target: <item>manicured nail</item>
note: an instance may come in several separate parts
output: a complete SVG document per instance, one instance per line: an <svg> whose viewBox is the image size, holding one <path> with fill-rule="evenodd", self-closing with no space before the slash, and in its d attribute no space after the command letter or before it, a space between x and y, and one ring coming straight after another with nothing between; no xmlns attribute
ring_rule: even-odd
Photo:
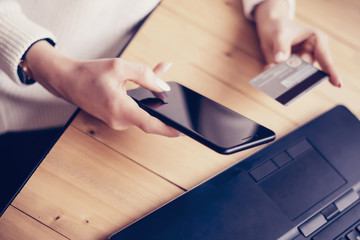
<svg viewBox="0 0 360 240"><path fill-rule="evenodd" d="M156 78L156 83L161 90L166 91L170 91L171 89L169 85L164 81L157 77Z"/></svg>
<svg viewBox="0 0 360 240"><path fill-rule="evenodd" d="M284 61L285 60L285 56L283 52L278 52L275 56L275 61L279 63L280 62Z"/></svg>
<svg viewBox="0 0 360 240"><path fill-rule="evenodd" d="M339 80L338 86L340 89L343 85L343 83L342 79L339 78L338 80Z"/></svg>
<svg viewBox="0 0 360 240"><path fill-rule="evenodd" d="M165 72L169 70L173 63L171 62L167 62L163 65L163 68L162 72Z"/></svg>

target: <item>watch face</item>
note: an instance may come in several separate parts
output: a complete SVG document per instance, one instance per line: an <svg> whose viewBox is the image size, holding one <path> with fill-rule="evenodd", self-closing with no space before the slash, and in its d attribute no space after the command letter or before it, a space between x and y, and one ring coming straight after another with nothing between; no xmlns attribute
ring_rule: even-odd
<svg viewBox="0 0 360 240"><path fill-rule="evenodd" d="M26 84L33 84L35 81L33 79L29 78L25 71L24 70L21 66L23 62L21 61L18 66L17 70L18 76L21 82L21 83Z"/></svg>

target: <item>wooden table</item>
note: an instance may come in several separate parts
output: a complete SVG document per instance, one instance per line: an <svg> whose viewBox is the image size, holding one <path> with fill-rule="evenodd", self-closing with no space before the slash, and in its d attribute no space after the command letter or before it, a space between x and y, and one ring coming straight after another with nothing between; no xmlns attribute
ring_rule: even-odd
<svg viewBox="0 0 360 240"><path fill-rule="evenodd" d="M227 156L220 155L187 137L172 139L146 134L135 128L124 131L114 131L82 111L74 120L0 220L0 239L106 239L112 233L124 227L219 172L243 159L264 146ZM360 0L298 0L296 22L314 25L328 34L330 47L335 64L344 81L342 89L338 89L325 82L288 107L284 107L250 85L249 80L261 72L264 64L253 24L244 19L240 0L207 1L203 0L164 0L140 31L123 55L124 59L152 66L163 60L170 60L175 64L162 78L168 81L176 81L272 129L280 137L338 104L345 105L360 118Z"/></svg>

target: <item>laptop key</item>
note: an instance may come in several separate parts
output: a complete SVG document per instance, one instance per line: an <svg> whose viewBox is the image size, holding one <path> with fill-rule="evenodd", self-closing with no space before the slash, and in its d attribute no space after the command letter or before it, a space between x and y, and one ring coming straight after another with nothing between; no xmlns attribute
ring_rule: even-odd
<svg viewBox="0 0 360 240"><path fill-rule="evenodd" d="M321 212L325 217L328 221L330 220L339 214L340 212L336 206L333 203L331 204L321 211Z"/></svg>
<svg viewBox="0 0 360 240"><path fill-rule="evenodd" d="M273 157L273 161L280 167L281 167L291 160L293 159L285 152L283 152Z"/></svg>
<svg viewBox="0 0 360 240"><path fill-rule="evenodd" d="M352 231L346 235L346 239L349 240L360 240L360 236L359 233L355 232L356 231Z"/></svg>
<svg viewBox="0 0 360 240"><path fill-rule="evenodd" d="M318 214L313 217L300 226L299 225L299 229L304 236L307 237L317 230L318 229L325 224L326 224L327 220L325 218L322 214Z"/></svg>
<svg viewBox="0 0 360 240"><path fill-rule="evenodd" d="M336 200L335 201L334 203L338 210L341 212L347 208L359 199L359 196L357 192L351 189Z"/></svg>
<svg viewBox="0 0 360 240"><path fill-rule="evenodd" d="M293 145L286 150L289 155L294 159L309 149L312 149L312 147L308 141L304 139L297 143Z"/></svg>
<svg viewBox="0 0 360 240"><path fill-rule="evenodd" d="M347 229L354 224L359 220L360 212L360 204L357 204L351 209L343 215L341 216L334 222L328 226L323 230L319 233L313 237L313 240L327 240L336 238L342 232ZM355 240L360 240L360 238L358 239Z"/></svg>
<svg viewBox="0 0 360 240"><path fill-rule="evenodd" d="M270 160L269 160L263 163L259 166L254 169L255 170L250 171L250 175L257 181L261 181L260 180L273 172L279 168Z"/></svg>

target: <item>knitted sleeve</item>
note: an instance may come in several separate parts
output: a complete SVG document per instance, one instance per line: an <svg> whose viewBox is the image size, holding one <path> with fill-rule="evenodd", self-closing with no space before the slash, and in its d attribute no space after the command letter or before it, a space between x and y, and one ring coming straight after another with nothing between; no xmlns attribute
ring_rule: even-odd
<svg viewBox="0 0 360 240"><path fill-rule="evenodd" d="M28 19L22 12L20 6L16 1L10 0L0 0L0 69L6 73L15 83L22 84L17 73L17 69L19 61L30 46L37 41L42 39L46 39L50 42L55 43L55 38L51 32Z"/></svg>
<svg viewBox="0 0 360 240"><path fill-rule="evenodd" d="M252 20L253 20L253 11L258 4L267 0L242 0L244 13L247 19ZM295 14L295 10L296 0L285 0L288 2L289 6L289 15L290 19L294 19Z"/></svg>

